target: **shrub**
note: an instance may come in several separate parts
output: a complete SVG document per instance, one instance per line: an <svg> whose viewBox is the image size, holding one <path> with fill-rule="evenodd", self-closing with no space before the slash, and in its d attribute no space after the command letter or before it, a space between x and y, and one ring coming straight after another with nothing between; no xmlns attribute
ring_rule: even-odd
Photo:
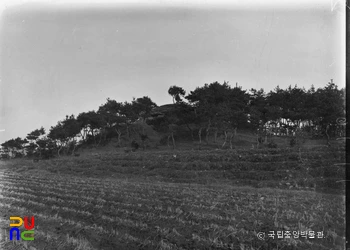
<svg viewBox="0 0 350 250"><path fill-rule="evenodd" d="M47 159L54 158L55 156L55 151L52 149L43 149L41 153L41 158L43 159Z"/></svg>
<svg viewBox="0 0 350 250"><path fill-rule="evenodd" d="M139 145L134 139L131 143L131 147L133 152L137 150L139 147Z"/></svg>
<svg viewBox="0 0 350 250"><path fill-rule="evenodd" d="M10 159L10 158L9 154L3 153L0 155L1 160L2 159Z"/></svg>
<svg viewBox="0 0 350 250"><path fill-rule="evenodd" d="M22 158L24 156L23 153L19 152L16 152L15 155L14 159L15 158Z"/></svg>

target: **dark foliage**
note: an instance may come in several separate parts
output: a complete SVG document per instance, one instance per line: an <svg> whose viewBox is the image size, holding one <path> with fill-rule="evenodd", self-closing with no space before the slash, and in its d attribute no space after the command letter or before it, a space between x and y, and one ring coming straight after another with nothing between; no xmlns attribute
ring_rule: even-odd
<svg viewBox="0 0 350 250"><path fill-rule="evenodd" d="M134 152L138 149L140 145L138 144L136 140L132 140L131 145L132 151Z"/></svg>

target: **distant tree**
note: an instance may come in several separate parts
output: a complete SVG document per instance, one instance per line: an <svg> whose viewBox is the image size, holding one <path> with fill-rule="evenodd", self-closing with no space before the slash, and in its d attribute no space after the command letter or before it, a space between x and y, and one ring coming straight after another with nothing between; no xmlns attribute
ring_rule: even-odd
<svg viewBox="0 0 350 250"><path fill-rule="evenodd" d="M304 88L299 88L295 85L294 89L290 86L285 90L280 89L279 86L269 93L266 98L267 104L267 109L266 120L273 124L281 130L283 130L295 132L295 129L300 126L300 122L306 120L307 116L305 112L306 108L307 93ZM292 123L293 125L289 124Z"/></svg>
<svg viewBox="0 0 350 250"><path fill-rule="evenodd" d="M75 152L75 151L77 144L77 140L76 138L79 134L81 130L81 125L77 119L75 118L73 114L70 116L66 116L66 119L62 121L63 129L65 133L65 135L67 139L67 143L71 145L72 145L73 149L72 150L72 156Z"/></svg>
<svg viewBox="0 0 350 250"><path fill-rule="evenodd" d="M268 111L268 106L266 98L266 95L263 89L257 90L252 88L250 91L251 93L249 97L249 122L252 128L254 129L258 129L258 128L263 126L268 120L268 115L267 117Z"/></svg>
<svg viewBox="0 0 350 250"><path fill-rule="evenodd" d="M310 89L305 93L304 108L303 112L305 117L308 122L308 125L309 129L313 129L315 124L317 124L318 120L318 113L317 96L316 91L313 85L312 85Z"/></svg>
<svg viewBox="0 0 350 250"><path fill-rule="evenodd" d="M185 97L190 103L194 109L195 113L194 116L198 129L198 135L199 141L201 144L202 130L204 129L208 133L212 125L216 115L219 111L219 104L225 102L225 97L230 90L228 83L221 84L217 82L214 82L210 84L206 84L202 87L197 87L194 91L190 91L190 93ZM208 138L208 136L205 137Z"/></svg>
<svg viewBox="0 0 350 250"><path fill-rule="evenodd" d="M97 145L96 136L97 131L99 131L103 126L103 118L101 114L97 113L94 111L90 111L88 112L84 112L79 114L77 118L78 123L80 124L81 132L80 131L83 141L86 142L89 135L91 136L95 145Z"/></svg>
<svg viewBox="0 0 350 250"><path fill-rule="evenodd" d="M40 151L40 158L48 159L54 157L55 153L57 150L55 142L51 139L45 136L45 137L40 138L35 142L39 145Z"/></svg>
<svg viewBox="0 0 350 250"><path fill-rule="evenodd" d="M174 109L165 116L168 117L170 116L170 119L167 119L167 124L170 125L170 124L174 124L178 126L184 125L188 130L191 136L193 142L194 140L194 129L193 125L196 124L196 115L195 110L190 104L183 102L178 102L174 104ZM174 126L170 129L174 132L176 130Z"/></svg>
<svg viewBox="0 0 350 250"><path fill-rule="evenodd" d="M6 153L7 152L13 156L11 157L16 157L23 156L23 150L26 143L28 143L29 142L25 139L21 139L20 137L15 138L17 139L11 139L1 144L1 145Z"/></svg>
<svg viewBox="0 0 350 250"><path fill-rule="evenodd" d="M283 111L283 117L291 120L295 124L299 125L299 121L303 120L306 118L303 112L304 110L304 103L306 98L305 94L306 94L304 89L300 88L298 88L295 84L295 88L291 88L291 85L284 93L284 97L285 103Z"/></svg>
<svg viewBox="0 0 350 250"><path fill-rule="evenodd" d="M126 118L125 121L126 131L127 137L129 140L130 136L130 125L134 122L135 122L138 116L135 112L133 108L133 104L125 101L122 106L121 109L121 115L122 115Z"/></svg>
<svg viewBox="0 0 350 250"><path fill-rule="evenodd" d="M168 141L168 145L170 148L170 138L172 141L173 148L175 148L175 135L177 132L178 125L182 125L182 121L180 121L183 117L179 116L186 110L182 109L185 104L181 102L181 103L172 104L168 104L160 107L152 112L151 117L146 118L146 123L152 127L157 133L161 135L160 143L165 142L166 137Z"/></svg>
<svg viewBox="0 0 350 250"><path fill-rule="evenodd" d="M42 126L40 129L37 129L27 134L26 138L29 142L29 144L25 147L27 151L27 155L30 156L37 154L38 155L41 157L41 153L42 151L40 146L41 145L36 142L44 135L45 135L45 130Z"/></svg>
<svg viewBox="0 0 350 250"><path fill-rule="evenodd" d="M60 121L59 121L56 126L51 126L49 133L47 137L52 140L55 144L55 146L58 150L57 151L57 155L60 156L60 153L63 148L64 147L65 147L69 139L65 130L64 127L63 123Z"/></svg>
<svg viewBox="0 0 350 250"><path fill-rule="evenodd" d="M170 146L170 140L171 138L172 147L174 150L176 146L175 137L179 124L181 124L181 120L179 118L177 113L175 112L171 112L170 114L169 112L165 118L163 125L164 127L164 131L167 138L167 144L169 148ZM176 106L174 106L174 111L176 110Z"/></svg>
<svg viewBox="0 0 350 250"><path fill-rule="evenodd" d="M291 130L295 133L301 126L302 121L306 129L304 131L326 136L329 142L330 137L335 135L335 131L337 130L337 119L345 117L345 90L343 89L339 90L336 84L331 80L326 87L315 90L314 85L307 91L303 88L293 87L289 86L286 90L282 90L278 86L266 96L267 106L267 120L270 121L275 120L281 129L282 128Z"/></svg>
<svg viewBox="0 0 350 250"><path fill-rule="evenodd" d="M232 130L237 131L237 127L246 127L248 123L248 109L249 95L239 87L232 88L228 85L228 81L221 84L217 82L214 82L210 84L206 84L202 87L199 87L192 91L186 97L193 107L195 112L196 121L199 127L199 139L201 143L201 133L204 128L206 132L206 141L208 142L209 131L214 128L214 139L216 142L216 134L219 129L223 130L224 134L228 134Z"/></svg>
<svg viewBox="0 0 350 250"><path fill-rule="evenodd" d="M173 98L173 103L177 103L182 101L181 96L184 97L185 93L186 94L185 90L181 87L175 86L171 86L168 91L168 94L172 96Z"/></svg>
<svg viewBox="0 0 350 250"><path fill-rule="evenodd" d="M341 117L345 117L345 90L343 89L339 90L336 84L335 85L331 80L326 87L317 90L315 94L316 96L316 102L318 122L322 130L325 134L327 138L328 145L330 137L335 135L335 133L337 126L337 119Z"/></svg>
<svg viewBox="0 0 350 250"><path fill-rule="evenodd" d="M8 149L4 147L1 147L0 150L0 159L9 159L10 157Z"/></svg>
<svg viewBox="0 0 350 250"><path fill-rule="evenodd" d="M104 137L105 142L108 134L110 137L115 133L113 132L117 133L118 143L119 147L120 146L122 133L122 129L126 123L127 122L127 118L123 113L123 103L120 103L114 100L107 98L107 102L99 107L97 113L101 115L103 120L102 125L103 123Z"/></svg>
<svg viewBox="0 0 350 250"><path fill-rule="evenodd" d="M68 150L68 146L71 145L73 146L72 153L73 155L76 147L76 138L79 133L80 133L81 129L81 124L74 116L74 115L69 116L67 115L64 121L59 121L56 126L52 126L48 135L46 139L45 137L41 142L47 148L52 148L52 144L55 144L55 146L58 150L57 151L57 155L60 156L60 152L65 148Z"/></svg>
<svg viewBox="0 0 350 250"><path fill-rule="evenodd" d="M243 91L240 87L236 87L231 89L228 94L226 98L225 103L227 103L229 109L225 111L226 115L228 119L237 129L240 128L245 128L248 124L248 117L249 109L248 105L249 101L249 95L244 89Z"/></svg>
<svg viewBox="0 0 350 250"><path fill-rule="evenodd" d="M134 97L132 103L124 102L124 103L121 109L121 114L125 116L126 118L126 123L127 137L130 138L130 126L139 119L143 119L140 121L145 121L147 117L149 117L151 113L152 110L157 106L149 97L145 96L144 97L135 99Z"/></svg>
<svg viewBox="0 0 350 250"><path fill-rule="evenodd" d="M34 141L38 139L41 136L45 134L45 130L42 126L40 129L37 129L33 131L28 134L27 133L26 139L30 141Z"/></svg>
<svg viewBox="0 0 350 250"><path fill-rule="evenodd" d="M81 132L81 137L84 143L85 141L86 143L88 132L89 134L90 126L89 128L90 121L90 117L88 112L81 112L77 117L77 121L79 122L81 129L80 134Z"/></svg>
<svg viewBox="0 0 350 250"><path fill-rule="evenodd" d="M136 120L141 116L144 118L146 118L151 112L153 108L157 107L157 104L152 101L148 96L143 96L145 97L135 99L135 97L133 100L131 104L131 106L132 112L134 116L132 117L133 116L129 117L132 118Z"/></svg>

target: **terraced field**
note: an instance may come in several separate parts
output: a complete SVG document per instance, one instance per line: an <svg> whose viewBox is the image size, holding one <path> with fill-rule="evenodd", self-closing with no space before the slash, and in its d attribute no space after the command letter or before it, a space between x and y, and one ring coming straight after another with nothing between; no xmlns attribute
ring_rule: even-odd
<svg viewBox="0 0 350 250"><path fill-rule="evenodd" d="M85 155L80 158L63 158L35 163L26 160L1 162L0 178L1 249L190 249L344 249L345 214L344 183L344 152L340 149L319 148L310 150L292 151L288 149L271 150L245 150L227 151L223 150L201 151L158 151L130 153L109 153ZM35 216L35 241L9 241L9 216ZM267 235L271 231L306 231L323 232L323 236L309 237L272 238ZM257 237L257 232L265 233L264 240Z"/></svg>

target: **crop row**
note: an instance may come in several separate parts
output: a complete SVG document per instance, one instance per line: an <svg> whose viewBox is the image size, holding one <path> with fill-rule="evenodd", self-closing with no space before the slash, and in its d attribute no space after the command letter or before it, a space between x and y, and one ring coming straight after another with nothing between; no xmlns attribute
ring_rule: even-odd
<svg viewBox="0 0 350 250"><path fill-rule="evenodd" d="M104 215L101 215L98 220L95 221L94 225L94 229L99 228L101 232L108 233L112 233L119 236L117 229L123 228L123 231L132 231L137 233L136 229L140 231L144 230L143 235L150 230L145 231L145 223L134 223L130 224L130 220L124 218L112 217ZM60 212L60 216L56 215L46 217L46 219L49 218L57 219L58 224L66 223L70 224L74 226L84 227L84 229L88 229L86 223L82 223L80 222L86 220L85 214L83 211L75 210L65 207L61 207L60 210L65 210ZM195 240L207 243L208 245L210 240L206 238L204 233L211 229L212 233L220 227L214 224L209 224L206 227L204 223L195 231L202 230L204 235L197 237ZM147 237L155 236L154 233L158 234L165 238L169 237L169 232L174 230L167 228L163 228L159 226L156 226L156 231L153 231L153 236L152 234ZM38 206L35 202L31 204L31 209L36 210L42 209L42 206ZM13 202L11 206L18 207L22 207L21 203ZM226 228L227 234L232 232L232 227L230 226ZM165 221L160 218L161 220L169 225L175 226L172 221L171 223ZM104 225L109 225L109 223L113 223L113 229ZM35 217L39 215L39 219L42 217L39 213L34 213ZM97 222L105 221L108 223L102 223L97 224ZM130 235L131 238L137 239L137 237ZM224 236L223 230L221 230L221 234ZM64 219L67 218L74 218L74 220L70 219ZM192 230L195 229L192 224ZM39 220L38 223L39 225L41 221ZM141 217L145 215L140 214Z"/></svg>
<svg viewBox="0 0 350 250"><path fill-rule="evenodd" d="M52 238L56 238L56 241L60 239L51 235L55 235L49 231L51 230L42 230L48 228L64 229L65 226L69 226L70 238L73 231L80 231L84 230L89 234L93 235L97 233L99 235L109 235L113 234L113 237L117 237L121 240L127 240L129 244L133 242L133 243L140 244L144 242L132 235L128 233L124 230L119 230L114 228L113 233L108 227L86 222L82 220L78 220L75 218L75 214L69 214L69 213L61 215L55 214L46 213L42 208L35 205L29 209L15 203L10 204L12 205L4 204L0 204L0 207L3 207L12 209L16 209L16 211L27 214L29 213L36 218L36 229L35 234L39 233L45 236L48 234L52 236ZM148 244L153 245L149 240Z"/></svg>
<svg viewBox="0 0 350 250"><path fill-rule="evenodd" d="M128 246L135 249L173 249L234 248L249 246L260 247L262 242L257 239L254 232L272 230L307 230L324 231L327 238L318 242L297 241L294 246L300 248L329 249L335 246L335 239L343 237L344 225L344 200L339 196L334 196L312 192L304 192L246 188L220 185L200 185L194 184L157 182L136 179L108 178L85 178L79 175L71 176L66 174L56 175L45 172L23 172L19 174L10 170L0 173L0 211L7 215L15 213L32 215L36 216L40 242L46 242L53 249L59 245L68 249L78 249L79 244L87 246L86 249L124 249ZM287 247L287 242L279 241L277 248Z"/></svg>
<svg viewBox="0 0 350 250"><path fill-rule="evenodd" d="M160 206L157 206L139 203L125 203L110 201L105 201L101 203L94 204L90 203L86 203L82 206L82 201L78 201L70 200L70 198L57 200L46 197L38 197L34 198L32 195L28 197L28 195L21 193L11 193L11 199L16 199L17 201L26 199L31 205L46 206L57 209L59 208L66 211L79 211L82 207L84 210L84 215L91 215L93 214L87 211L96 211L103 208L104 213L111 213L114 215L118 214L123 215L128 215L132 210L132 215L145 219L144 212L146 210L152 212L147 212L147 216L151 217L149 221L151 221L155 218L172 218L168 215L173 213L177 219L180 219L180 215L188 220L188 219L192 219L196 220L200 219L225 221L229 222L235 220L234 216L228 214L224 211L219 211L216 203L206 210L203 210L204 206L199 206L200 210L193 206L183 204L173 205L169 204ZM221 215L215 215L220 212ZM229 214L233 214L231 210ZM201 211L199 213L195 211ZM148 221L147 217L145 221Z"/></svg>
<svg viewBox="0 0 350 250"><path fill-rule="evenodd" d="M7 188L3 188L3 195L7 193L8 196L21 195L24 197L33 198L35 197L37 201L48 200L44 203L49 205L48 201L56 202L60 206L64 203L71 205L77 204L78 207L82 205L88 206L94 204L100 206L107 203L114 206L123 207L123 202L117 202L114 200L126 200L130 203L138 204L142 209L153 210L159 208L163 211L163 206L151 206L146 204L164 204L165 209L166 208L179 205L188 206L191 211L196 207L204 212L206 210L213 212L217 209L223 210L229 209L231 204L239 202L243 207L246 203L252 205L251 203L256 198L252 197L252 201L240 198L236 199L232 193L226 194L223 192L213 191L210 196L206 196L202 190L192 191L192 196L187 195L180 200L180 196L177 200L172 199L172 192L176 194L174 198L179 194L181 195L181 188L174 188L166 192L147 192L147 188L144 187L134 192L126 187L120 187L122 191L118 190L114 190L110 193L100 190L94 193L86 192L81 192L71 189L70 192L63 192L59 189L56 190L52 187L43 188L41 185L41 188L37 190L23 187L21 192L16 191L16 189ZM278 201L283 203L283 198ZM269 201L266 199L265 204ZM132 208L135 209L136 205ZM212 198L216 196L216 199Z"/></svg>

